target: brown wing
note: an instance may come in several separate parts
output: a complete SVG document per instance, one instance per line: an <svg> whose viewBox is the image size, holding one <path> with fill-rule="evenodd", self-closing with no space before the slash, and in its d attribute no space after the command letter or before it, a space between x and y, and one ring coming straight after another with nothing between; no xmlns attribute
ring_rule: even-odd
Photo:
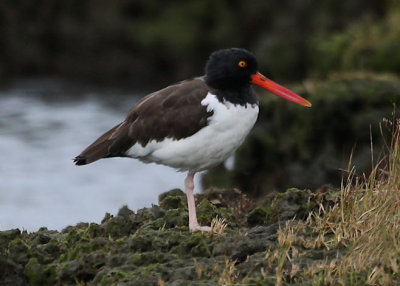
<svg viewBox="0 0 400 286"><path fill-rule="evenodd" d="M161 141L165 138L170 138L178 140L192 135L207 125L208 119L214 112L207 112L207 107L200 104L210 90L206 83L201 79L188 80L175 85L168 87L145 97L131 110L124 121L104 134L88 147L78 156L73 161L78 165L82 165L90 163L102 158L121 156L125 156L125 152L136 143L138 143L144 146L151 140Z"/></svg>

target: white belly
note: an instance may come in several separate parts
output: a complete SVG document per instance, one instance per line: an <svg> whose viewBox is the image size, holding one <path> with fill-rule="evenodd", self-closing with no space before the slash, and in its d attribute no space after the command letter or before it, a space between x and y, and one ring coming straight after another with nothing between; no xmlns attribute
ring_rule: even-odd
<svg viewBox="0 0 400 286"><path fill-rule="evenodd" d="M208 125L197 132L190 137L178 140L167 138L161 142L151 141L144 147L139 144L133 145L127 152L128 156L139 159L145 162L153 162L170 166L182 171L188 171L195 172L204 170L217 165L227 159L241 144L254 125L258 115L258 106L249 104L245 106L235 105L229 102L220 103L215 95L210 93L201 101L202 105L207 106L207 111L213 111L213 115L209 119Z"/></svg>

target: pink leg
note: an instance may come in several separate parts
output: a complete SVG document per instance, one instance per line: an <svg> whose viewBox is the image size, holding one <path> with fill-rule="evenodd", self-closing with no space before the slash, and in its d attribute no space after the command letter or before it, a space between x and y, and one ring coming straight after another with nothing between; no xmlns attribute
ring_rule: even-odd
<svg viewBox="0 0 400 286"><path fill-rule="evenodd" d="M195 173L190 173L190 171L185 179L185 186L187 197L189 216L189 229L192 231L198 231L196 230L205 231L210 231L211 229L210 227L206 226L200 226L197 220L196 209L195 205L194 192L194 183L193 181Z"/></svg>

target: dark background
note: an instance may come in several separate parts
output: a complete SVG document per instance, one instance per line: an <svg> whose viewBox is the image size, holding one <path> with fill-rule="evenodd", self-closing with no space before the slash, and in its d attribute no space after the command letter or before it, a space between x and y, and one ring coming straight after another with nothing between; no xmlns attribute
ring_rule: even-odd
<svg viewBox="0 0 400 286"><path fill-rule="evenodd" d="M298 81L311 76L325 76L330 70L360 68L365 68L383 71L400 72L400 58L398 50L395 58L390 57L392 50L400 48L398 33L398 18L397 1L379 0L367 0L337 1L333 0L265 1L224 1L204 0L167 2L159 0L115 1L100 0L92 1L16 0L0 2L0 75L2 80L23 76L49 75L112 85L125 84L137 88L155 88L171 82L202 74L205 60L213 50L235 46L247 48L257 55L264 73L280 81Z"/></svg>

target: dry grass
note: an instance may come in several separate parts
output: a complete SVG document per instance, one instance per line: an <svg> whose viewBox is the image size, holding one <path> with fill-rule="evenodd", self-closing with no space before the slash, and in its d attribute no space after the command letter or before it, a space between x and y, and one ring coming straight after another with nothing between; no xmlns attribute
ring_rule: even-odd
<svg viewBox="0 0 400 286"><path fill-rule="evenodd" d="M369 177L356 178L352 170L346 183L341 189L341 199L335 206L313 217L315 226L323 230L323 233L333 233L334 237L333 246L338 247L344 246L349 248L347 254L338 264L335 270L339 276L349 272L366 273L368 278L366 282L370 284L392 285L392 278L398 279L400 255L400 178L400 121L389 121L392 134L392 141L389 147L387 156L375 166Z"/></svg>
<svg viewBox="0 0 400 286"><path fill-rule="evenodd" d="M227 225L228 225L225 219L226 218L215 217L211 222L211 226L210 235L223 235L225 232Z"/></svg>
<svg viewBox="0 0 400 286"><path fill-rule="evenodd" d="M394 285L400 282L400 135L400 119L383 122L392 134L392 140L387 145L387 154L382 160L375 164L370 176L355 176L355 169L350 169L347 180L343 183L340 192L340 197L334 205L328 208L320 207L319 212L311 213L305 222L288 222L278 233L278 249L271 253L267 253L268 260L275 261L276 269L276 285L283 285L283 280L297 282L311 281L313 285ZM337 250L338 256L300 269L292 261L294 255L301 256L301 249L310 249ZM291 271L283 271L284 261L291 263ZM305 232L313 235L303 236Z"/></svg>
<svg viewBox="0 0 400 286"><path fill-rule="evenodd" d="M235 263L234 261L226 260L225 262L225 266L223 269L219 279L218 282L219 285L232 285L236 284L238 279L238 275L235 270Z"/></svg>

